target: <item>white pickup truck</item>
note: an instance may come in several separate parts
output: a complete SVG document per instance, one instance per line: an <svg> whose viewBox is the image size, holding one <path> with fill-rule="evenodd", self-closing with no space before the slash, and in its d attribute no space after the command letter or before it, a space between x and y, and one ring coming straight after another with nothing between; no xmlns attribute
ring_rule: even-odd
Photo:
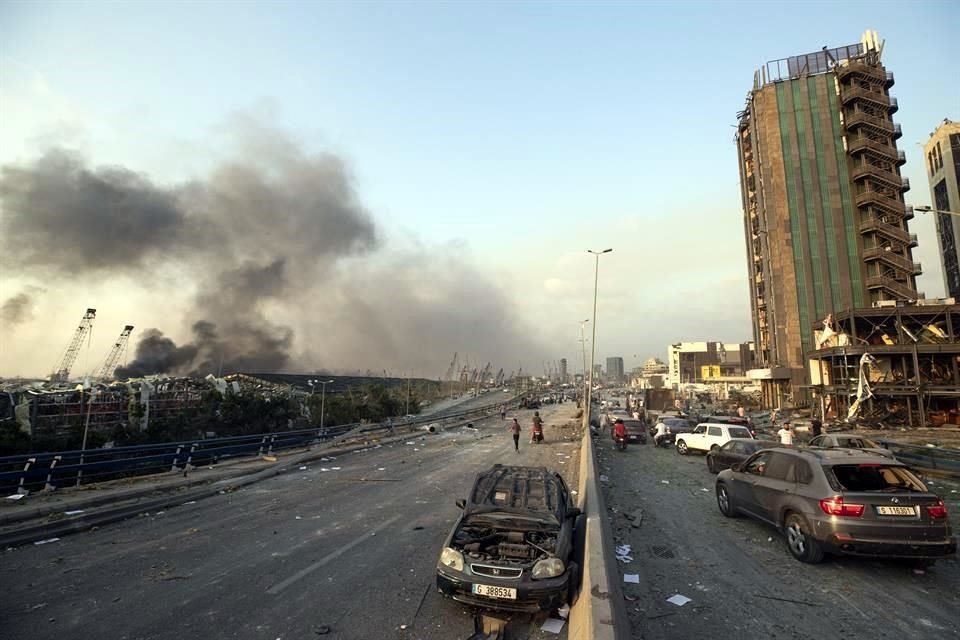
<svg viewBox="0 0 960 640"><path fill-rule="evenodd" d="M713 449L718 448L733 438L753 438L751 431L745 426L738 425L711 423L701 423L691 432L677 435L675 443L677 452L682 455L686 455L692 451L708 452Z"/></svg>

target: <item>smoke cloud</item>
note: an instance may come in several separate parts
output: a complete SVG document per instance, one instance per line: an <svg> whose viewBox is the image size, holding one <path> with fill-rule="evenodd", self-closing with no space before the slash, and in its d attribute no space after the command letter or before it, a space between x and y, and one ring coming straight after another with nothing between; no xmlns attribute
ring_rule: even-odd
<svg viewBox="0 0 960 640"><path fill-rule="evenodd" d="M0 308L0 323L7 328L12 328L19 324L27 322L33 319L34 297L43 290L35 287L28 287L28 288L6 300Z"/></svg>
<svg viewBox="0 0 960 640"><path fill-rule="evenodd" d="M142 333L132 362L117 373L124 378L164 372L176 375L242 371L387 369L437 377L456 350L477 352L477 359L509 361L538 350L525 332L508 296L486 277L463 260L455 247L399 250L386 247L371 216L360 203L343 160L331 153L309 153L282 133L249 119L233 123L242 151L207 174L183 184L161 185L126 167L92 167L71 150L53 149L32 163L0 167L0 259L10 271L59 277L93 275L100 277L146 276L169 267L188 268L196 289L191 310L173 326ZM188 328L191 339L179 345L167 335Z"/></svg>

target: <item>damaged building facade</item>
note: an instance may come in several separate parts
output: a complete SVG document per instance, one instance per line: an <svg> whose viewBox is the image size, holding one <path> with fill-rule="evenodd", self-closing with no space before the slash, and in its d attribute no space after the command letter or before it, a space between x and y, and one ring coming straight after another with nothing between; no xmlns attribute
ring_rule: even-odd
<svg viewBox="0 0 960 640"><path fill-rule="evenodd" d="M807 357L815 348L813 327L827 316L880 303L921 299L915 284L921 268L911 255L918 242L907 226L914 213L902 198L910 183L899 174L906 157L896 146L902 130L891 119L898 109L897 100L888 94L895 81L880 61L883 45L874 33L867 32L860 43L769 62L756 72L745 110L738 114L737 142L753 328L757 366L748 374L763 385L762 404L768 408L799 406L809 403Z"/></svg>
<svg viewBox="0 0 960 640"><path fill-rule="evenodd" d="M813 394L825 419L854 421L860 419L889 426L935 427L945 425L960 425L960 305L902 305L848 311L826 320L822 329L813 333L817 346L809 362Z"/></svg>

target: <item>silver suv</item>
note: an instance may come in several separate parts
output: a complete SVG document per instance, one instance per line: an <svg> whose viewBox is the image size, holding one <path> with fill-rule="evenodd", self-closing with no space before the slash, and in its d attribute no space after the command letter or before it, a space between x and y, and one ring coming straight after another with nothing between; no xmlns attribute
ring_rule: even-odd
<svg viewBox="0 0 960 640"><path fill-rule="evenodd" d="M855 555L916 558L928 561L956 554L956 540L952 534L943 500L928 490L917 476L902 463L876 454L846 449L797 449L780 448L761 450L743 462L721 472L716 479L716 499L720 511L729 518L744 514L769 523L785 533L789 552L800 561L814 563L821 561L826 553Z"/></svg>

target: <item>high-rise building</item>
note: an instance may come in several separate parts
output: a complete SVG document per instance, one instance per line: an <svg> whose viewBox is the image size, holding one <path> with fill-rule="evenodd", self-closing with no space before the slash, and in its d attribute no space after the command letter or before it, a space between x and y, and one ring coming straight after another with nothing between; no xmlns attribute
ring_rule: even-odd
<svg viewBox="0 0 960 640"><path fill-rule="evenodd" d="M948 296L960 299L960 215L944 212L960 212L960 122L955 122L945 119L932 135L924 147L931 195L931 205L935 210L936 227L946 290Z"/></svg>
<svg viewBox="0 0 960 640"><path fill-rule="evenodd" d="M682 342L668 345L667 380L674 389L681 385L703 382L703 366L717 366L722 376L741 376L754 365L754 343L690 342Z"/></svg>
<svg viewBox="0 0 960 640"><path fill-rule="evenodd" d="M764 382L764 402L774 405L806 383L806 354L814 349L814 325L829 314L891 300L917 299L916 279L921 267L911 256L917 242L907 225L914 212L904 204L903 194L910 186L898 169L906 160L895 144L902 130L891 120L899 105L888 93L895 80L880 61L883 45L874 32L867 32L860 43L769 62L758 70L744 110L740 112L737 136L753 327L758 368L753 374Z"/></svg>
<svg viewBox="0 0 960 640"><path fill-rule="evenodd" d="M623 381L624 377L624 362L622 357L608 357L606 360L606 364L607 376L610 381L617 382Z"/></svg>
<svg viewBox="0 0 960 640"><path fill-rule="evenodd" d="M559 360L559 379L561 383L566 383L568 374L567 369L567 361L564 357Z"/></svg>

